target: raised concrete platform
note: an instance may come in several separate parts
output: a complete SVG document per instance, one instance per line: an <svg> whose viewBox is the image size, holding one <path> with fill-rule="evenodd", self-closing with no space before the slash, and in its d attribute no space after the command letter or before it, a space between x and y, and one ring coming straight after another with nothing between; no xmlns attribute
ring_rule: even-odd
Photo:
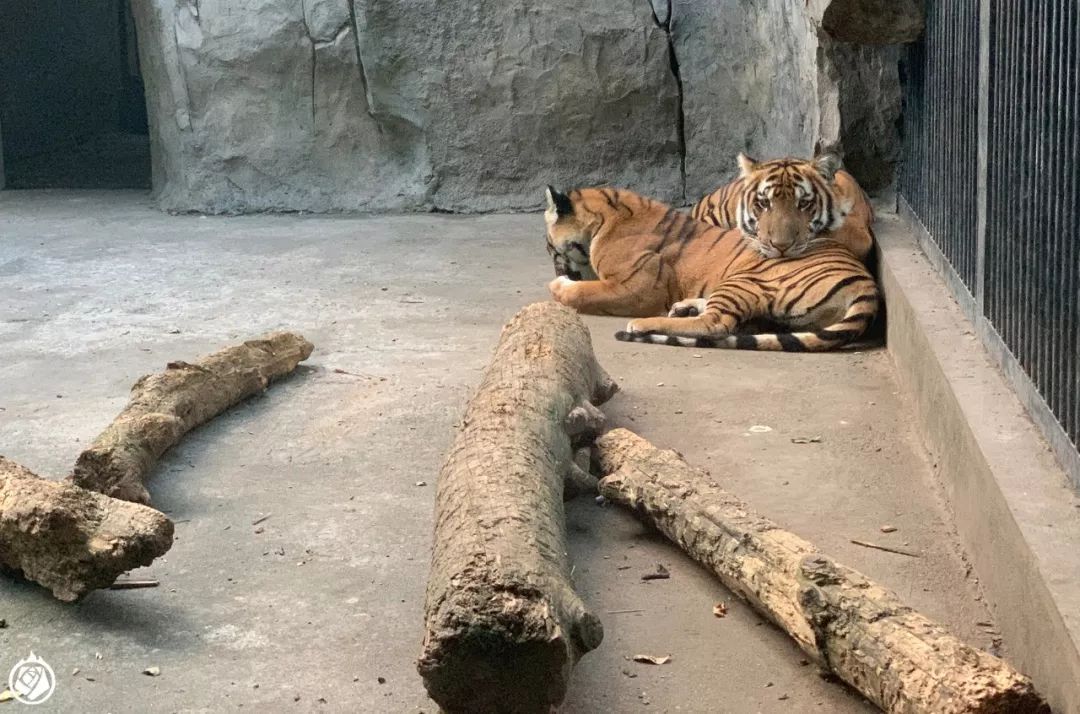
<svg viewBox="0 0 1080 714"><path fill-rule="evenodd" d="M954 522L1010 650L1011 660L1034 679L1058 713L1080 713L1080 501L1069 487L1067 477L1019 401L976 336L976 332L897 216L879 213L880 275L888 306L887 340L898 378L915 409L918 429L951 507Z"/></svg>

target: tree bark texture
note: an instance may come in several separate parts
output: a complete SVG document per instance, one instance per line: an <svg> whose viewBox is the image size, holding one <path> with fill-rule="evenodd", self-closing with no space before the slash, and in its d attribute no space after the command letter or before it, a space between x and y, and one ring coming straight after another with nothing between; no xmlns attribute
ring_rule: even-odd
<svg viewBox="0 0 1080 714"><path fill-rule="evenodd" d="M676 452L658 449L626 429L615 429L597 440L595 454L601 473L600 493L606 498L630 508L720 577L721 581L793 637L804 651L885 711L897 714L1050 713L1029 679L998 658L962 643L939 625L905 605L893 592L818 552L812 544L759 515L734 496L713 484L709 475L688 465Z"/></svg>
<svg viewBox="0 0 1080 714"><path fill-rule="evenodd" d="M567 553L563 503L564 479L581 476L573 462L574 448L596 437L604 417L594 405L606 401L618 388L595 360L588 331L574 311L550 301L525 307L504 328L498 346L439 474L435 513L434 549L426 600L426 632L418 668L429 694L446 712L477 714L504 712L546 714L563 700L571 670L578 659L602 641L602 626L573 589Z"/></svg>
<svg viewBox="0 0 1080 714"><path fill-rule="evenodd" d="M271 382L288 374L312 353L313 345L298 334L279 332L218 351L194 363L170 362L164 372L143 376L132 387L130 400L124 409L79 457L71 477L76 485L120 499L145 504L151 503L144 482L159 457L191 430L245 399L264 391Z"/></svg>
<svg viewBox="0 0 1080 714"><path fill-rule="evenodd" d="M45 586L61 601L75 601L93 589L109 586L123 572L146 565L169 550L173 542L173 523L162 514L148 507L112 498L65 483L43 479L15 463L0 456L0 564L21 572L27 579Z"/></svg>

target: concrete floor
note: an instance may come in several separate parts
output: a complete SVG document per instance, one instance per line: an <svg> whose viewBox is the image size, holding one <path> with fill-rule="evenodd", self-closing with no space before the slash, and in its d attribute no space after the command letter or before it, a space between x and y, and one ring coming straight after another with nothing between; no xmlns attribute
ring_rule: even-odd
<svg viewBox="0 0 1080 714"><path fill-rule="evenodd" d="M55 668L60 686L42 710L120 712L316 711L435 712L413 667L420 643L435 477L456 422L506 319L527 302L545 299L550 272L539 215L456 217L425 215L371 218L268 216L234 218L172 217L154 211L143 194L3 192L0 203L0 452L45 475L63 476L79 452L124 404L129 385L139 376L265 330L298 329L316 344L315 354L294 377L191 434L163 460L150 487L156 505L177 521L177 543L164 558L134 575L160 579L159 589L97 592L77 605L61 605L36 586L0 578L0 674L33 649ZM994 630L954 535L884 350L808 355L689 350L618 343L611 336L622 320L589 318L599 358L624 388L606 408L613 421L681 452L759 510L882 582L974 645L992 647ZM564 712L861 712L873 710L841 685L823 681L784 635L760 619L693 562L620 510L583 499L568 506L568 522L579 589L605 622L605 642L580 662ZM849 538L903 546L923 554L914 558L854 546ZM672 654L672 663L655 667L626 660L636 653ZM669 581L640 581L659 562L672 572ZM724 620L711 615L717 600L731 608ZM793 444L795 437L821 437L821 443ZM140 674L150 665L162 668L158 678Z"/></svg>

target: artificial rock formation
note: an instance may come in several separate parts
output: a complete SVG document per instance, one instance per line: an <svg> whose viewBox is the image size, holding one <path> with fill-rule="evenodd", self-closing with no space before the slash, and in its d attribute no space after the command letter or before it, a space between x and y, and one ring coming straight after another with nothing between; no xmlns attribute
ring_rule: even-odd
<svg viewBox="0 0 1080 714"><path fill-rule="evenodd" d="M919 38L924 28L923 0L812 0L813 10L821 13L820 23L824 30L834 39L841 42L876 45L911 43Z"/></svg>
<svg viewBox="0 0 1080 714"><path fill-rule="evenodd" d="M165 209L222 212L273 210L526 210L540 206L543 185L570 186L609 182L670 202L694 201L735 173L734 154L746 150L761 157L809 153L819 139L857 159L849 166L869 189L889 182L896 154L899 80L894 43L913 39L923 22L916 0L718 0L706 3L689 0L542 0L535 3L335 0L261 0L245 3L242 12L219 0L133 0L151 125L155 194ZM845 42L880 45L855 54ZM870 79L862 65L869 60L875 68Z"/></svg>
<svg viewBox="0 0 1080 714"><path fill-rule="evenodd" d="M570 0L522 4L482 0L466 3L420 0L388 3L359 0L259 0L236 12L232 2L134 0L155 152L154 185L163 208L207 211L420 209L479 210L535 207L545 185L604 181L635 185L664 199L680 197L677 87L669 65L665 32L654 24L645 0L610 0L584 4Z"/></svg>
<svg viewBox="0 0 1080 714"><path fill-rule="evenodd" d="M573 666L582 655L598 646L604 633L600 622L574 591L567 554L563 502L565 481L579 489L588 478L574 462L574 447L590 440L602 426L603 416L594 406L608 399L617 387L595 360L588 330L573 310L549 301L524 308L506 326L483 379L462 420L462 425L440 472L436 499L434 545L426 602L426 632L418 668L429 694L445 712L466 714L547 714L563 700Z"/></svg>
<svg viewBox="0 0 1080 714"><path fill-rule="evenodd" d="M71 484L43 479L12 461L0 457L0 564L20 572L28 579L46 587L61 601L74 601L94 589L108 586L121 574L134 568L148 565L157 557L168 551L173 541L173 523L162 514L148 507L120 500L82 489Z"/></svg>

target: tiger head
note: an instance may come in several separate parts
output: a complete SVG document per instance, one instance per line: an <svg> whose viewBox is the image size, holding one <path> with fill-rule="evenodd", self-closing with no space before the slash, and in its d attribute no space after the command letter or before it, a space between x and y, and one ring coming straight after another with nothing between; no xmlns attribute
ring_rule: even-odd
<svg viewBox="0 0 1080 714"><path fill-rule="evenodd" d="M548 185L545 190L547 205L544 216L547 229L547 250L553 259L556 275L560 276L564 275L573 280L592 279L597 278L590 264L590 244L603 220L600 215L587 210L577 211L570 195L580 193L573 190L568 194L560 192Z"/></svg>
<svg viewBox="0 0 1080 714"><path fill-rule="evenodd" d="M798 256L813 248L822 234L840 227L852 206L852 200L841 201L834 190L834 178L840 167L840 159L833 153L817 155L813 160L785 159L760 162L739 153L738 160L743 188L737 208L738 225L747 239L765 257Z"/></svg>

